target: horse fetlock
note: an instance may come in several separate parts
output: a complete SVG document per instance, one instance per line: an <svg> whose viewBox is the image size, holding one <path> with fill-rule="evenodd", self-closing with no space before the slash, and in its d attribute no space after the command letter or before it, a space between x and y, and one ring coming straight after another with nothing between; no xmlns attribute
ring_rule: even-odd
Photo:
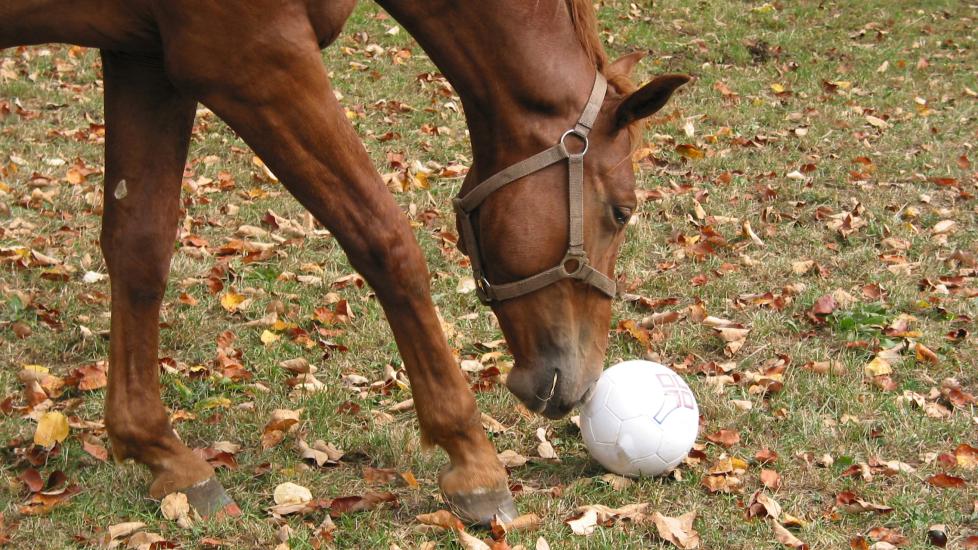
<svg viewBox="0 0 978 550"><path fill-rule="evenodd" d="M175 492L183 492L191 489L214 477L214 470L206 461L187 450L187 452L166 458L163 462L155 467L150 466L153 473L153 481L150 487L149 493L151 497L159 499L168 494Z"/></svg>
<svg viewBox="0 0 978 550"><path fill-rule="evenodd" d="M444 494L466 494L496 491L502 488L508 488L508 473L494 455L490 460L476 463L467 463L463 465L453 465L444 470L439 477L439 485Z"/></svg>

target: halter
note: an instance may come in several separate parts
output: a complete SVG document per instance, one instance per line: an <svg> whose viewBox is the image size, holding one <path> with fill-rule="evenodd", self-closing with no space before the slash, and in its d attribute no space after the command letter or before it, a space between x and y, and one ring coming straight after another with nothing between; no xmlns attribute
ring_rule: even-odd
<svg viewBox="0 0 978 550"><path fill-rule="evenodd" d="M591 93L583 112L574 127L563 133L557 144L497 173L477 186L464 196L456 197L453 204L461 226L462 238L470 258L479 299L484 304L503 301L528 294L564 279L577 279L593 286L611 298L615 297L617 290L616 282L591 266L584 248L584 213L583 173L584 159L589 147L588 135L600 110L607 88L607 81L601 73L597 72ZM569 216L569 235L567 252L558 265L537 274L514 282L502 284L490 284L484 273L481 256L472 221L472 215L490 194L512 182L543 169L564 159L568 160ZM564 143L570 135L583 142L583 151L571 154Z"/></svg>

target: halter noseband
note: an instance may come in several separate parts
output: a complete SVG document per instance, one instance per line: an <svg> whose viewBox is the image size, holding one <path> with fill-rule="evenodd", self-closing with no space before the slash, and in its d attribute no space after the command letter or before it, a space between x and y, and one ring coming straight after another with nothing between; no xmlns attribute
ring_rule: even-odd
<svg viewBox="0 0 978 550"><path fill-rule="evenodd" d="M593 286L610 297L615 298L617 287L616 282L591 266L584 248L584 208L583 175L584 157L588 150L588 135L598 114L607 90L607 81L599 71L596 76L592 91L583 112L574 127L566 131L555 145L497 173L477 186L464 196L456 197L453 203L461 228L462 238L470 258L476 284L476 293L483 304L502 301L528 294L564 279L577 279ZM491 193L510 183L558 162L564 159L568 161L569 207L569 235L567 252L558 265L537 274L514 282L502 284L490 284L483 270L481 255L471 216ZM570 153L564 143L570 135L583 142L584 148L580 153Z"/></svg>

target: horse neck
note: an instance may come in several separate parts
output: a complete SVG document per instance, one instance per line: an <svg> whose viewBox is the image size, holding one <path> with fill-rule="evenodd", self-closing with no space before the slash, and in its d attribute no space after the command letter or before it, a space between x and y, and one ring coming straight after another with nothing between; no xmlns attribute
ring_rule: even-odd
<svg viewBox="0 0 978 550"><path fill-rule="evenodd" d="M376 0L411 33L456 90L462 101L470 133L474 157L473 176L483 180L492 172L552 145L563 131L571 127L583 109L593 82L595 70L576 34L565 0L512 1L460 0L420 2L409 0Z"/></svg>

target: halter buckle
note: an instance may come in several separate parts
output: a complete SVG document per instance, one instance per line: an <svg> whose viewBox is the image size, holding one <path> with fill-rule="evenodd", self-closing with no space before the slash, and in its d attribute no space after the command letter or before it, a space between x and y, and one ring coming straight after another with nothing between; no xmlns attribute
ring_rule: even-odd
<svg viewBox="0 0 978 550"><path fill-rule="evenodd" d="M482 303L488 304L492 301L489 294L491 286L485 275L483 275L476 279L475 278L476 293Z"/></svg>
<svg viewBox="0 0 978 550"><path fill-rule="evenodd" d="M588 136L576 128L565 131L560 138L559 143L568 157L582 157L587 153L589 146ZM584 149L578 153L571 153L567 148L565 140L569 135L572 135L584 143Z"/></svg>
<svg viewBox="0 0 978 550"><path fill-rule="evenodd" d="M589 262L589 260L586 254L583 250L568 250L561 262L561 267L565 274L564 278L576 278L582 273ZM572 262L576 263L573 270L567 268L568 264Z"/></svg>

